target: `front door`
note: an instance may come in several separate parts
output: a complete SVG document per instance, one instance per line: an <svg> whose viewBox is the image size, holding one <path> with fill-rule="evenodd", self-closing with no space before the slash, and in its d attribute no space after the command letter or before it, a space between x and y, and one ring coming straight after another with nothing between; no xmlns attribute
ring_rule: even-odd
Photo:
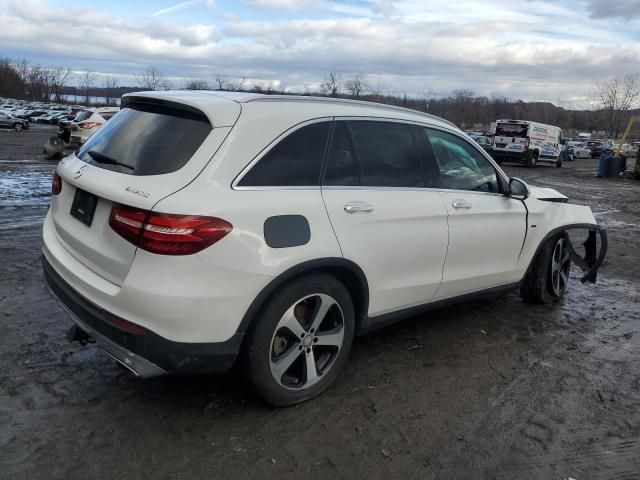
<svg viewBox="0 0 640 480"><path fill-rule="evenodd" d="M510 198L501 192L503 188L496 169L477 147L459 135L434 129L423 129L424 133L436 163L439 175L438 182L441 197L448 211L449 241L441 288L436 295L436 299L447 298L512 283L520 280L517 264L526 234L526 210L522 201Z"/></svg>

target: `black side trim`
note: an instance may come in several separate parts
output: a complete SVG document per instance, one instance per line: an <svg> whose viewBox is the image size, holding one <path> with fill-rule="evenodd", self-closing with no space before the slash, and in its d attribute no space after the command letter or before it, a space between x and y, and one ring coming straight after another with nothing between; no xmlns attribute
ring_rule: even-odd
<svg viewBox="0 0 640 480"><path fill-rule="evenodd" d="M385 327L416 315L447 306L512 291L520 288L521 282L516 282L511 284L496 287L453 297L385 314L372 317L367 317L366 322L358 334L364 334Z"/></svg>
<svg viewBox="0 0 640 480"><path fill-rule="evenodd" d="M270 248L283 248L306 245L310 240L311 236L310 227L307 218L301 215L280 215L270 217L265 220L263 228L265 241Z"/></svg>
<svg viewBox="0 0 640 480"><path fill-rule="evenodd" d="M304 262L288 269L273 280L257 295L244 315L237 332L244 334L249 330L251 323L256 316L266 300L280 286L287 281L297 276L314 271L326 271L330 274L332 270L339 269L343 269L348 271L357 281L357 285L346 285L358 300L359 305L355 305L356 312L361 317L355 319L359 325L366 316L369 302L369 292L368 283L365 275L358 265L351 261L338 257L328 257ZM358 288L360 292L352 292L353 288Z"/></svg>
<svg viewBox="0 0 640 480"><path fill-rule="evenodd" d="M136 334L125 331L109 323L105 320L110 314L105 310L90 302L73 289L53 268L43 255L42 261L45 280L59 300L75 315L97 332L124 348L155 364L170 373L221 373L227 371L232 367L239 352L242 341L244 335L237 333L227 341L216 343L195 343L173 342L152 332L145 334Z"/></svg>
<svg viewBox="0 0 640 480"><path fill-rule="evenodd" d="M558 203L568 203L568 198L536 198L536 200L549 202Z"/></svg>

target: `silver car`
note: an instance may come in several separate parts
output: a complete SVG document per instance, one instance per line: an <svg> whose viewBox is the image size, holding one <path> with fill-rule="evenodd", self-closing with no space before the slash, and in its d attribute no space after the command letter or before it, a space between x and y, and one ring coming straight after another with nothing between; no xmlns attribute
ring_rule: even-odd
<svg viewBox="0 0 640 480"><path fill-rule="evenodd" d="M21 131L24 129L28 129L29 125L27 121L17 118L5 113L0 112L0 128L11 128L17 131Z"/></svg>

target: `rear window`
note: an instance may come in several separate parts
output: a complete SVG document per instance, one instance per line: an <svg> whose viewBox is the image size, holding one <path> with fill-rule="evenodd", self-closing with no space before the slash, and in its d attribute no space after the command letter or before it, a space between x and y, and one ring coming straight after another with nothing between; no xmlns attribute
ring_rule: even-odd
<svg viewBox="0 0 640 480"><path fill-rule="evenodd" d="M78 112L75 118L75 121L81 121L85 120L91 116L92 114L92 112L90 111L85 110Z"/></svg>
<svg viewBox="0 0 640 480"><path fill-rule="evenodd" d="M528 130L528 125L524 124L508 123L501 123L496 125L496 131L495 135L505 137L526 138Z"/></svg>
<svg viewBox="0 0 640 480"><path fill-rule="evenodd" d="M94 164L99 167L129 174L142 176L164 174L179 170L187 163L213 129L205 114L152 104L132 104L121 110L106 123L84 145L77 154L79 158L88 163Z"/></svg>

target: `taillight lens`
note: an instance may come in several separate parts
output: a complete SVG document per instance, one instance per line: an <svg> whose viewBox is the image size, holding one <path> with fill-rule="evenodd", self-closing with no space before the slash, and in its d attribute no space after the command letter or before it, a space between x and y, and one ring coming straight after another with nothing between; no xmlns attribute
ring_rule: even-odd
<svg viewBox="0 0 640 480"><path fill-rule="evenodd" d="M225 220L213 217L167 214L152 212L114 203L110 217L109 224L114 231L127 240L142 249L156 254L167 255L187 255L196 253L216 243L229 233L233 228L231 224Z"/></svg>
<svg viewBox="0 0 640 480"><path fill-rule="evenodd" d="M83 129L91 129L101 124L98 122L80 122L77 126Z"/></svg>
<svg viewBox="0 0 640 480"><path fill-rule="evenodd" d="M53 179L52 177L51 194L52 196L57 195L61 193L62 185L62 181L61 177L56 173L58 172L54 172Z"/></svg>
<svg viewBox="0 0 640 480"><path fill-rule="evenodd" d="M528 136L526 136L525 141L524 148L527 149L529 148L530 142L530 137Z"/></svg>

